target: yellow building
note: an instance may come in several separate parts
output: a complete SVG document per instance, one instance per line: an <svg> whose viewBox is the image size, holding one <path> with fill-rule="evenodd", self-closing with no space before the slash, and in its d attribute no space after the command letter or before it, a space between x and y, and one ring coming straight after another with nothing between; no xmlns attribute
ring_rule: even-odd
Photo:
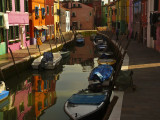
<svg viewBox="0 0 160 120"><path fill-rule="evenodd" d="M58 36L59 29L60 19L60 7L59 0L55 0L54 5L54 22L55 28L54 26L55 30L55 36L59 37Z"/></svg>

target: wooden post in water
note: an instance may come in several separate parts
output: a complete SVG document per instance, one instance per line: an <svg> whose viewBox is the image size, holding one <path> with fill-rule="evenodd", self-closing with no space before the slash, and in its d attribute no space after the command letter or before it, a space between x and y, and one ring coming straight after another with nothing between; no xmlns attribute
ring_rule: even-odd
<svg viewBox="0 0 160 120"><path fill-rule="evenodd" d="M40 55L41 55L40 48L39 44L38 47Z"/></svg>
<svg viewBox="0 0 160 120"><path fill-rule="evenodd" d="M12 51L10 48L11 47L8 47L11 54L14 65L18 76L19 78L19 73L16 65Z"/></svg>
<svg viewBox="0 0 160 120"><path fill-rule="evenodd" d="M25 41L26 45L30 58L31 60L31 54L30 54L28 46L26 42Z"/></svg>

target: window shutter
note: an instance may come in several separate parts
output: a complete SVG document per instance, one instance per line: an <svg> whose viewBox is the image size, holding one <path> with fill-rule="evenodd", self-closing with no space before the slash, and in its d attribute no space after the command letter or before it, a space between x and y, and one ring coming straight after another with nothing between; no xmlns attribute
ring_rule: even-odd
<svg viewBox="0 0 160 120"><path fill-rule="evenodd" d="M29 10L28 5L28 1L26 0L26 12L30 11Z"/></svg>
<svg viewBox="0 0 160 120"><path fill-rule="evenodd" d="M26 0L24 0L24 7L25 13L27 11L26 4Z"/></svg>
<svg viewBox="0 0 160 120"><path fill-rule="evenodd" d="M37 6L37 12L39 16L39 8Z"/></svg>
<svg viewBox="0 0 160 120"><path fill-rule="evenodd" d="M8 30L4 29L4 42L7 42L7 31Z"/></svg>
<svg viewBox="0 0 160 120"><path fill-rule="evenodd" d="M16 39L17 31L16 30L16 26L14 26L13 29L14 33L13 31L14 37L14 39Z"/></svg>
<svg viewBox="0 0 160 120"><path fill-rule="evenodd" d="M12 11L12 0L9 0L9 10Z"/></svg>

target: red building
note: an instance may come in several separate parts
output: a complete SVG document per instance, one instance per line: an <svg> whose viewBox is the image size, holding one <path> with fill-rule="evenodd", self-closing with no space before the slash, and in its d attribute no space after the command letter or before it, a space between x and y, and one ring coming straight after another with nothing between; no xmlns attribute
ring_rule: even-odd
<svg viewBox="0 0 160 120"><path fill-rule="evenodd" d="M70 12L70 23L71 27L74 26L77 28L75 29L85 30L89 30L94 29L94 9L91 7L87 5L81 3L77 1L72 2L68 1L69 2L64 2L62 3L63 7L68 8Z"/></svg>
<svg viewBox="0 0 160 120"><path fill-rule="evenodd" d="M141 10L142 8L141 15L141 29L143 40L143 44L145 44L146 46L147 42L147 4L148 0L141 0Z"/></svg>
<svg viewBox="0 0 160 120"><path fill-rule="evenodd" d="M95 22L95 27L101 26L101 2L103 1L99 0L87 0L83 1L85 0L80 0L80 2L85 4L89 6L94 8L95 14L94 20Z"/></svg>
<svg viewBox="0 0 160 120"><path fill-rule="evenodd" d="M54 37L54 0L45 0L45 24L48 28L46 31L46 39L53 39Z"/></svg>

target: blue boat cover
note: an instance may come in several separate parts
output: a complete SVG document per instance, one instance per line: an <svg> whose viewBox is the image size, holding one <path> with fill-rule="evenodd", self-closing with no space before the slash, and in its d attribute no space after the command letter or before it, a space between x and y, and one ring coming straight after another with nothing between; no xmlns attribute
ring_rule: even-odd
<svg viewBox="0 0 160 120"><path fill-rule="evenodd" d="M9 91L2 91L0 94L0 100L1 100L5 98L9 95Z"/></svg>
<svg viewBox="0 0 160 120"><path fill-rule="evenodd" d="M104 82L102 81L108 80L111 76L113 72L113 67L109 65L103 64L105 65L100 65L92 70L91 74L90 72L89 80L98 80L102 83Z"/></svg>
<svg viewBox="0 0 160 120"><path fill-rule="evenodd" d="M74 94L71 96L72 97L68 99L68 102L74 104L89 104L96 105L101 104L101 102L105 101L106 97L106 95L86 95L78 94Z"/></svg>
<svg viewBox="0 0 160 120"><path fill-rule="evenodd" d="M53 61L53 56L52 52L44 52L43 57L46 61L46 62L51 61Z"/></svg>

